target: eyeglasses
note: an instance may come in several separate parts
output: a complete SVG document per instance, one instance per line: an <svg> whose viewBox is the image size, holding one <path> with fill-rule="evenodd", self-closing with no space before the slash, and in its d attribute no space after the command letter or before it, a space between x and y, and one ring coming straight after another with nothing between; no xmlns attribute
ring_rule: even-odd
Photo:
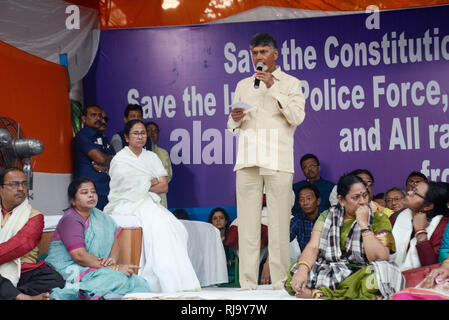
<svg viewBox="0 0 449 320"><path fill-rule="evenodd" d="M425 199L425 197L416 192L416 190L414 189L412 189L408 191L407 194L411 196L417 195L419 197L423 199Z"/></svg>
<svg viewBox="0 0 449 320"><path fill-rule="evenodd" d="M147 136L147 132L145 131L141 131L139 132L131 132L130 135L132 135L136 137L139 136Z"/></svg>
<svg viewBox="0 0 449 320"><path fill-rule="evenodd" d="M407 184L411 186L414 186L419 183L424 181L426 180L411 180L407 181Z"/></svg>
<svg viewBox="0 0 449 320"><path fill-rule="evenodd" d="M364 181L364 182L366 186L366 187L370 187L374 185L375 184L371 181Z"/></svg>
<svg viewBox="0 0 449 320"><path fill-rule="evenodd" d="M303 167L302 166L302 170L310 169L316 167L320 166L317 164L311 164Z"/></svg>
<svg viewBox="0 0 449 320"><path fill-rule="evenodd" d="M26 181L18 182L20 181L13 181L9 183L4 183L3 186L7 186L13 189L18 189L20 185L21 186L24 188L27 188L28 186L28 182Z"/></svg>
<svg viewBox="0 0 449 320"><path fill-rule="evenodd" d="M386 199L386 203L390 203L397 202L405 198L403 197L396 197L394 198L388 198Z"/></svg>

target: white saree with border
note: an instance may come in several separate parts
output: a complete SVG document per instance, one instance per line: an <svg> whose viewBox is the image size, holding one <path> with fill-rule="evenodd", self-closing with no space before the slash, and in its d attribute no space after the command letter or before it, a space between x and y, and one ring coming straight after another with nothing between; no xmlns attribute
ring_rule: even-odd
<svg viewBox="0 0 449 320"><path fill-rule="evenodd" d="M152 179L168 175L157 155L151 151L143 150L141 154L137 157L127 146L115 155L111 162L109 173L111 179L110 184L109 202L102 211L114 215L133 215L137 217L143 230L142 253L139 274L147 280L152 292L172 292L200 290L200 284L194 270L187 251L188 234L186 228L173 214L160 204L160 197L156 194L149 191Z"/></svg>

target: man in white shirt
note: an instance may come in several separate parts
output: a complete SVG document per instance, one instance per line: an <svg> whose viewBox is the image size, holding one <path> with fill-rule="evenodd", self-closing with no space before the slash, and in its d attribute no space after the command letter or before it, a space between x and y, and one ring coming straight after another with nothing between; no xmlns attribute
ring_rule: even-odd
<svg viewBox="0 0 449 320"><path fill-rule="evenodd" d="M293 148L295 128L304 121L305 115L305 101L301 88L301 84L298 79L283 72L275 63L279 55L276 42L272 35L265 33L258 33L249 41L254 66L263 65L262 70L257 70L254 75L240 81L235 89L234 103L246 104L253 107L249 109L233 108L230 114L227 125L229 130L239 134L237 161L234 168L236 174L237 212L239 223L239 282L243 289L257 289L260 246L260 225L263 189L265 185L267 201L270 275L274 289L282 289L287 276L290 261L289 242L289 231L292 197L291 189L294 170ZM261 83L257 89L255 85L256 81Z"/></svg>

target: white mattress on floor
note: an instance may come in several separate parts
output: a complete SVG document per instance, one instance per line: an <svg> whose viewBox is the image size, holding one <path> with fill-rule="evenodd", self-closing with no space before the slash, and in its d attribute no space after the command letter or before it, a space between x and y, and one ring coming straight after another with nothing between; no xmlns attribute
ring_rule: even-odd
<svg viewBox="0 0 449 320"><path fill-rule="evenodd" d="M256 290L242 290L239 288L226 288L212 287L204 288L200 291L172 293L135 293L126 295L123 299L138 300L163 300L165 299L170 300L174 299L185 300L205 299L206 300L310 300L308 299L301 299L289 295L286 290L273 290L272 285L259 285Z"/></svg>

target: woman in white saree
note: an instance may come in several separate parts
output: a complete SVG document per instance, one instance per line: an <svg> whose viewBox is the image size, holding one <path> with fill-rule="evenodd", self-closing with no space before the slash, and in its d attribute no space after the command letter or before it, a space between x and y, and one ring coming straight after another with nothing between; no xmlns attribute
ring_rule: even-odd
<svg viewBox="0 0 449 320"><path fill-rule="evenodd" d="M145 278L148 282L152 292L171 292L200 290L200 284L188 255L187 246L188 234L184 226L173 214L160 204L158 193L164 193L168 192L167 173L156 153L143 149L147 140L145 125L141 120L130 120L125 127L125 137L129 145L116 154L110 164L109 174L111 178L110 185L109 202L103 212L115 215L133 215L137 217L143 230L142 256L144 260L139 275Z"/></svg>

